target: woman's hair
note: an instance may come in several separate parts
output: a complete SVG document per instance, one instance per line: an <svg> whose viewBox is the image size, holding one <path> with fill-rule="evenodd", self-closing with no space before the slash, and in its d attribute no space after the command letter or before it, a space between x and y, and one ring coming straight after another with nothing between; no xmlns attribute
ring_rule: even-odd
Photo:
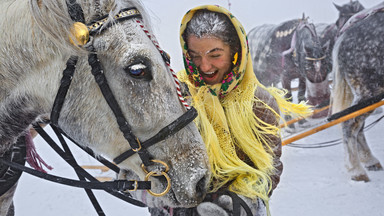
<svg viewBox="0 0 384 216"><path fill-rule="evenodd" d="M226 44L230 46L231 54L233 55L240 50L240 41L238 37L237 32L235 28L229 18L224 14L203 9L196 12L188 23L185 30L182 34L183 38L188 47L188 40L187 40L190 35L194 35L198 38L202 38L213 37L222 40Z"/></svg>

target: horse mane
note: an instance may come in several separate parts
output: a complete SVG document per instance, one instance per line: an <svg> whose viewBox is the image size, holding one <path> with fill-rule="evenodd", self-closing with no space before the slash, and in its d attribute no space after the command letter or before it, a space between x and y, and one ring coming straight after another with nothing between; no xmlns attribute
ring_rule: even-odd
<svg viewBox="0 0 384 216"><path fill-rule="evenodd" d="M73 52L81 52L81 50L72 45L69 40L70 30L74 22L70 17L68 11L67 2L70 0L30 0L30 5L32 16L42 32L44 32L55 45L65 50L69 49ZM100 16L108 14L110 19L106 22L113 22L113 16L117 14L121 9L129 7L135 7L142 13L143 21L146 25L148 29L150 27L148 17L143 5L140 0L75 0L82 7L86 24L90 22L94 19Z"/></svg>
<svg viewBox="0 0 384 216"><path fill-rule="evenodd" d="M276 29L276 31L281 31L281 32L289 30L297 27L299 24L301 20L302 19L294 19L292 20L286 21L280 24L279 25Z"/></svg>

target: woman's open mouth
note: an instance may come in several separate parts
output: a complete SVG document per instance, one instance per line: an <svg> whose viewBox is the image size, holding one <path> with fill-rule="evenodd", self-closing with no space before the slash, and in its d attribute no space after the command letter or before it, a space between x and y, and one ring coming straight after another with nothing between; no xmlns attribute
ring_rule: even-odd
<svg viewBox="0 0 384 216"><path fill-rule="evenodd" d="M214 80L217 77L218 71L213 71L211 72L203 72L202 73L201 72L202 76L207 83L210 84L210 82Z"/></svg>

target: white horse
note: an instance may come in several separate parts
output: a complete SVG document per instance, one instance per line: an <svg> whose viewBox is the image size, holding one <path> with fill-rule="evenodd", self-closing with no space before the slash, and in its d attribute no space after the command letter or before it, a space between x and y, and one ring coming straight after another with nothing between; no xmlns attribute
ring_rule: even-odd
<svg viewBox="0 0 384 216"><path fill-rule="evenodd" d="M70 56L79 56L73 79L60 114L58 125L66 134L80 144L90 148L97 154L112 159L131 148L116 122L116 118L104 98L93 76L87 61L90 51L86 47L93 47L98 57L111 90L135 136L142 141L147 140L186 112L176 93L175 82L159 51L143 29L140 23L148 24L144 10L141 3L133 0L74 0L82 8L86 24L106 16L102 31L95 33L84 46L73 45L70 40L71 28L74 22L70 16L66 0L1 0L0 7L0 156L10 149L18 137L25 135L33 123L50 116L63 71ZM154 198L148 194L148 199L144 200L149 207L193 207L202 201L205 196L210 178L208 161L204 144L196 127L192 122L179 131L147 149L153 159L160 160L169 166L167 174L170 178L171 190L163 196ZM141 167L142 162L136 154L119 164L120 169L135 173L142 181L146 174ZM134 7L142 14L133 18L116 21L115 17L122 9ZM0 214L5 216L11 203L14 189L0 197ZM157 193L165 190L167 183L164 178L151 178L153 191ZM146 168L160 167L160 163Z"/></svg>

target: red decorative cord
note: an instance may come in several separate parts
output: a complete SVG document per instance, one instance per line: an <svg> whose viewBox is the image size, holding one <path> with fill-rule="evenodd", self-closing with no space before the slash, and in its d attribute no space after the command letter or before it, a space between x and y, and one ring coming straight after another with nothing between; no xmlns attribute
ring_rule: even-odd
<svg viewBox="0 0 384 216"><path fill-rule="evenodd" d="M175 82L175 85L178 97L180 101L185 107L188 111L191 108L182 95L180 87L180 82L177 77L176 73L174 71L171 67L169 62L166 62L167 67L168 67L171 72ZM144 32L153 43L162 55L164 55L165 54L163 50L160 48L159 44L155 38L145 27L142 23L141 21L136 19L136 21L143 30Z"/></svg>

